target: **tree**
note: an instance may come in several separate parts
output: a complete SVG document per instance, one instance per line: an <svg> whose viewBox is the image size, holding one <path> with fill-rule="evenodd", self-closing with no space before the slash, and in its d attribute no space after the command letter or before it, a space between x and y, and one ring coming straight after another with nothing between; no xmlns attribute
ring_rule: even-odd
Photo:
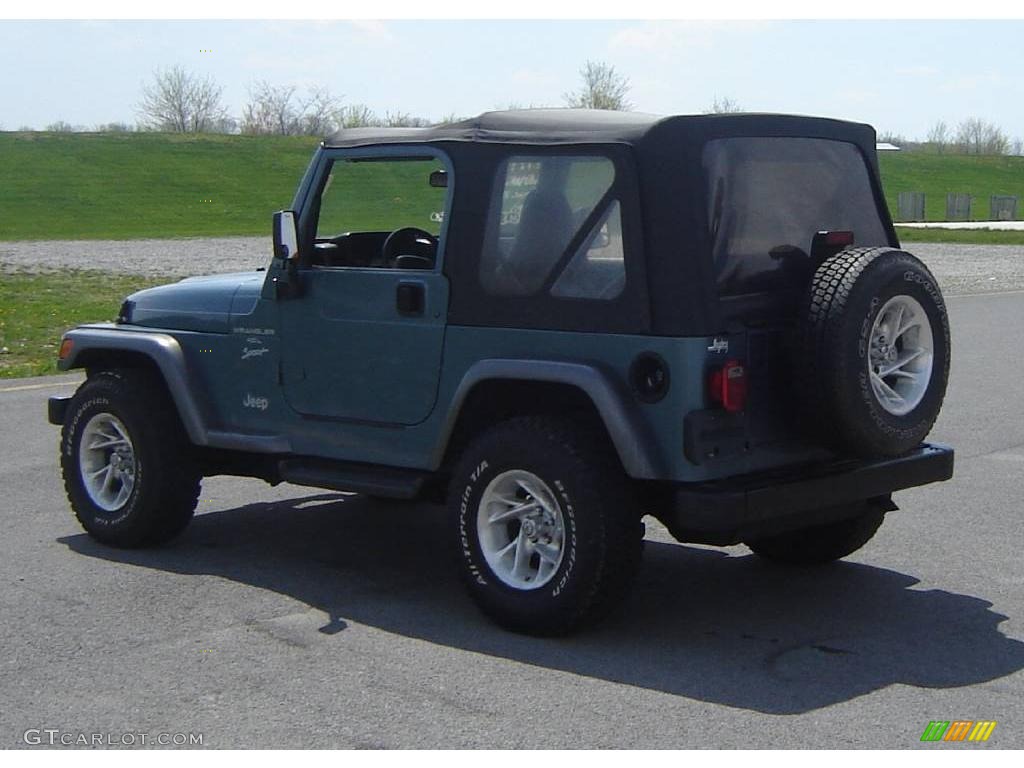
<svg viewBox="0 0 1024 768"><path fill-rule="evenodd" d="M263 81L256 81L249 87L249 100L244 108L240 126L241 132L249 134L302 135L324 136L331 133L343 124L342 107L326 87L313 86L309 89L305 99L300 99L296 85L275 86Z"/></svg>
<svg viewBox="0 0 1024 768"><path fill-rule="evenodd" d="M594 62L588 60L580 72L583 83L579 90L563 95L567 106L577 108L628 111L633 105L626 100L630 87L628 79L616 71L614 67L604 62Z"/></svg>
<svg viewBox="0 0 1024 768"><path fill-rule="evenodd" d="M960 123L957 129L956 142L960 149L967 154L986 155L997 155L1006 154L1009 148L1009 141L1005 134L998 127L979 118L973 117Z"/></svg>
<svg viewBox="0 0 1024 768"><path fill-rule="evenodd" d="M1017 156L1021 156L1024 155L1024 138L1019 137L1013 140L1010 150L1010 154Z"/></svg>
<svg viewBox="0 0 1024 768"><path fill-rule="evenodd" d="M239 132L239 121L229 115L225 114L213 122L208 131L214 133L233 134Z"/></svg>
<svg viewBox="0 0 1024 768"><path fill-rule="evenodd" d="M249 88L249 100L244 108L240 128L242 133L255 134L293 135L299 132L300 117L294 99L296 90L296 86L275 86L265 81L255 81Z"/></svg>
<svg viewBox="0 0 1024 768"><path fill-rule="evenodd" d="M63 120L59 120L47 125L44 130L50 132L67 133L76 132L76 127L69 123Z"/></svg>
<svg viewBox="0 0 1024 768"><path fill-rule="evenodd" d="M339 112L339 119L340 127L345 128L357 128L381 126L383 122L370 108L363 104L354 104L343 107Z"/></svg>
<svg viewBox="0 0 1024 768"><path fill-rule="evenodd" d="M734 100L729 97L721 97L715 96L711 107L705 110L705 114L728 114L739 113L743 111L742 107Z"/></svg>
<svg viewBox="0 0 1024 768"><path fill-rule="evenodd" d="M389 111L385 113L383 124L388 127L424 127L430 125L430 121L420 117L416 117L404 112L391 112Z"/></svg>
<svg viewBox="0 0 1024 768"><path fill-rule="evenodd" d="M135 127L123 122L109 122L111 123L99 124L95 127L95 131L101 133L123 133L135 131Z"/></svg>
<svg viewBox="0 0 1024 768"><path fill-rule="evenodd" d="M880 143L888 143L902 148L911 143L912 143L901 134L893 131L885 130L887 131L882 131L877 134L877 141Z"/></svg>
<svg viewBox="0 0 1024 768"><path fill-rule="evenodd" d="M951 140L951 134L948 126L945 121L939 119L930 129L927 136L927 141L939 154L943 153L948 146Z"/></svg>
<svg viewBox="0 0 1024 768"><path fill-rule="evenodd" d="M228 114L222 103L222 89L210 77L193 74L178 65L168 70L156 70L152 83L143 87L143 95L138 111L145 125L152 130L186 133L215 132L224 128L228 119Z"/></svg>
<svg viewBox="0 0 1024 768"><path fill-rule="evenodd" d="M318 136L326 136L341 127L340 113L341 105L331 94L329 88L325 87L314 86L309 89L307 97L301 108L300 123L300 132L305 135Z"/></svg>
<svg viewBox="0 0 1024 768"><path fill-rule="evenodd" d="M441 117L434 125L441 126L446 126L461 122L467 118L460 116L453 112L449 112Z"/></svg>

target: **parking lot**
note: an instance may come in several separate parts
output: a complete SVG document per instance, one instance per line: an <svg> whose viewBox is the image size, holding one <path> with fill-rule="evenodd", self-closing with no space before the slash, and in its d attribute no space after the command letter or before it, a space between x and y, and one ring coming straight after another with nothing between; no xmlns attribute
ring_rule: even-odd
<svg viewBox="0 0 1024 768"><path fill-rule="evenodd" d="M0 475L4 529L0 547L0 691L0 747L20 747L27 729L112 733L201 732L205 747L680 748L777 747L979 749L1024 747L1024 524L1024 416L1021 412L1023 293L950 297L954 358L947 403L931 439L951 443L958 450L954 480L897 494L899 504L870 545L844 562L815 571L765 565L741 546L723 550L678 545L650 520L643 568L631 604L609 623L566 639L541 640L505 633L478 615L453 575L443 510L231 478L208 479L193 526L171 546L153 551L116 551L91 542L71 516L56 469L57 428L45 424L45 397L71 391L76 377L0 381ZM999 723L987 744L923 744L918 740L930 720L995 720Z"/></svg>

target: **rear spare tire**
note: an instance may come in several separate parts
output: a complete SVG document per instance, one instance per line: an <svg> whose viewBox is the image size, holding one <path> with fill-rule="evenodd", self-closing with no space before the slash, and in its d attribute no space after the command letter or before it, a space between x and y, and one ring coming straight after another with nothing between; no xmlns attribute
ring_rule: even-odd
<svg viewBox="0 0 1024 768"><path fill-rule="evenodd" d="M950 362L950 335L946 307L934 277L920 261L908 253L890 248L861 248L844 251L825 260L813 275L806 302L798 352L798 368L801 393L809 427L822 441L841 452L865 457L901 455L924 440L937 418L945 394Z"/></svg>

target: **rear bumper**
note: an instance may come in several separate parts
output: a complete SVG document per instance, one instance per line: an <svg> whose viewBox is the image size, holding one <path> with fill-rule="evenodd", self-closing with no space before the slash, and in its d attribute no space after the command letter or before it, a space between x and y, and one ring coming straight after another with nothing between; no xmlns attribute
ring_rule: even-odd
<svg viewBox="0 0 1024 768"><path fill-rule="evenodd" d="M950 479L953 473L954 452L951 447L939 444L923 444L904 455L890 460L844 461L817 467L677 486L671 507L658 515L675 537L683 541L728 544L841 519L859 511L858 502L868 501L895 510L888 496L895 491Z"/></svg>

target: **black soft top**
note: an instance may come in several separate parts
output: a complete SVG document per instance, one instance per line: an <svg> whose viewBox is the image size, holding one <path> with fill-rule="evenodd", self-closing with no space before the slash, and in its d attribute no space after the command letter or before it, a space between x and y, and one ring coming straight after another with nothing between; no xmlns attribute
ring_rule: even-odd
<svg viewBox="0 0 1024 768"><path fill-rule="evenodd" d="M347 147L387 143L429 143L445 141L526 144L616 143L638 146L658 136L683 134L697 140L733 135L769 135L809 136L838 139L874 146L875 132L869 125L825 118L772 114L686 115L664 116L632 112L578 109L527 109L521 110L488 112L460 122L423 128L395 128L377 127L344 129L328 137L323 144L329 147Z"/></svg>
<svg viewBox="0 0 1024 768"><path fill-rule="evenodd" d="M852 143L860 149L870 173L877 210L893 245L898 244L885 205L878 174L874 129L869 125L825 118L770 114L691 115L663 116L629 112L567 109L532 109L491 112L458 123L424 128L363 128L342 130L324 141L324 147L353 148L380 145L431 145L444 148L461 174L455 188L457 216L449 236L453 245L444 269L455 284L468 286L454 290L448 316L453 323L677 335L711 335L723 329L728 319L719 303L712 258L703 150L710 141L738 137L788 137L826 139ZM478 288L478 255L497 166L520 146L561 147L605 145L617 159L628 154L636 170L618 177L618 196L625 202L628 220L641 223L642 233L632 229L629 267L639 271L627 277L628 291L608 306L551 299L497 299Z"/></svg>

